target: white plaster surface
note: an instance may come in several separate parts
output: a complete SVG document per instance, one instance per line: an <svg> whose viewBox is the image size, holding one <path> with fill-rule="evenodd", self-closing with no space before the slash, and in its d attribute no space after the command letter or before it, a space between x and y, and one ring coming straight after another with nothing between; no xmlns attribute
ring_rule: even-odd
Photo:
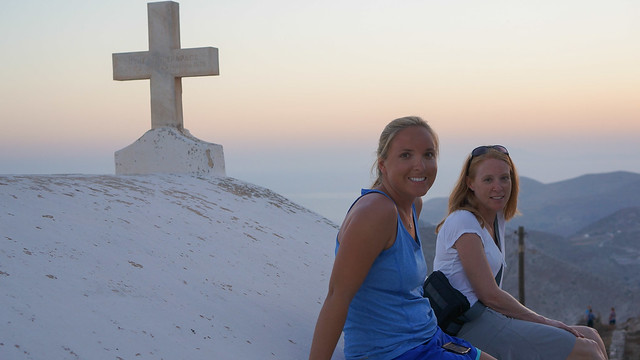
<svg viewBox="0 0 640 360"><path fill-rule="evenodd" d="M333 260L337 225L267 189L230 178L203 179L185 175L155 175L138 176L97 176L75 175L36 176L0 176L0 359L20 360L25 359L263 359L299 360L307 358L316 319L326 293ZM343 359L341 344L333 359Z"/></svg>
<svg viewBox="0 0 640 360"><path fill-rule="evenodd" d="M188 174L205 177L226 176L223 147L218 144L205 142L194 137L187 130L167 126L150 130L132 144L120 150L115 152L115 159L116 175L163 173Z"/></svg>

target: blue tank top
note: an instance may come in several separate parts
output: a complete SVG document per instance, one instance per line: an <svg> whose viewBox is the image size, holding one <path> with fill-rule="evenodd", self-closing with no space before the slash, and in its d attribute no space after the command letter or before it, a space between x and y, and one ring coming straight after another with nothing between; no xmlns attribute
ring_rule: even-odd
<svg viewBox="0 0 640 360"><path fill-rule="evenodd" d="M415 241L404 227L398 213L396 239L391 247L381 252L374 262L366 278L350 304L344 328L344 351L346 359L392 359L431 339L437 328L437 321L428 300L424 298L422 285L427 275L427 268L419 238ZM372 192L381 193L393 201L387 194L377 190L362 189L362 194L354 203L363 196ZM416 222L415 208L413 208L413 221ZM340 247L336 237L336 253Z"/></svg>

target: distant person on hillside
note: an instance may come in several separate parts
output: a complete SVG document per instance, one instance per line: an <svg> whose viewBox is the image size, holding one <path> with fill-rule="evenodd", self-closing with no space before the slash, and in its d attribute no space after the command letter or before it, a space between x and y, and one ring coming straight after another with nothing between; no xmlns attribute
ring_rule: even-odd
<svg viewBox="0 0 640 360"><path fill-rule="evenodd" d="M436 134L425 121L417 117L407 117L394 120L387 125L380 136L376 162L377 178L371 189L364 189L348 211L336 238L336 255L329 283L328 293L318 317L311 347L309 359L330 359L343 330L344 332L344 354L347 359L394 359L398 360L421 359L495 359L463 340L451 337L440 330L428 299L423 297L423 283L428 273L417 229L417 222L422 206L422 198L433 184L437 171L438 140ZM449 342L461 345L455 349L446 350Z"/></svg>
<svg viewBox="0 0 640 360"><path fill-rule="evenodd" d="M591 306L588 306L585 312L585 322L588 318L591 311L592 313L592 309Z"/></svg>
<svg viewBox="0 0 640 360"><path fill-rule="evenodd" d="M471 308L463 315L457 318L458 323L445 329L468 341L501 359L607 359L605 347L596 330L582 326L569 326L559 321L546 318L530 310L501 288L506 265L504 240L505 222L517 214L517 202L519 183L517 172L506 148L500 145L476 147L465 161L458 179L449 198L448 215L436 228L437 236L434 269L444 273L453 287L461 292L467 299Z"/></svg>
<svg viewBox="0 0 640 360"><path fill-rule="evenodd" d="M616 323L616 314L614 306L613 308L612 306L611 311L609 317L609 325L615 325Z"/></svg>
<svg viewBox="0 0 640 360"><path fill-rule="evenodd" d="M593 329L594 325L595 316L591 308L589 308L587 315L587 326Z"/></svg>

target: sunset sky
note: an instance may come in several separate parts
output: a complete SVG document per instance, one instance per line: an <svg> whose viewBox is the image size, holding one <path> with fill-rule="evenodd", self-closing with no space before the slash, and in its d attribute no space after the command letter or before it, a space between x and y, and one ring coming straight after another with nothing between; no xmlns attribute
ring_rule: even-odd
<svg viewBox="0 0 640 360"><path fill-rule="evenodd" d="M378 135L389 120L406 115L420 115L440 133L441 149L438 180L428 197L447 195L467 153L476 145L500 143L508 147L521 175L547 183L587 174L622 170L640 173L640 2L628 0L449 1L241 0L228 1L180 0L181 43L183 48L211 46L219 49L220 76L183 79L184 125L195 137L224 146L227 175L272 189L330 217L321 202L334 197L348 205L359 188L368 186ZM113 81L111 53L148 50L147 2L136 0L91 1L81 0L49 1L24 0L3 3L0 13L0 110L0 174L115 173L114 152L133 142L150 129L149 80Z"/></svg>

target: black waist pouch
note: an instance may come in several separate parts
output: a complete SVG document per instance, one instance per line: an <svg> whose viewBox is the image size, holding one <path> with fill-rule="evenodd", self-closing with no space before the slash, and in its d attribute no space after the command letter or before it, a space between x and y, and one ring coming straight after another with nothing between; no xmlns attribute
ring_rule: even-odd
<svg viewBox="0 0 640 360"><path fill-rule="evenodd" d="M450 335L455 335L463 323L458 318L470 309L470 305L466 297L459 291L452 286L445 275L440 271L434 271L427 278L423 286L424 292L424 296L428 298L437 318L438 325L442 330Z"/></svg>

